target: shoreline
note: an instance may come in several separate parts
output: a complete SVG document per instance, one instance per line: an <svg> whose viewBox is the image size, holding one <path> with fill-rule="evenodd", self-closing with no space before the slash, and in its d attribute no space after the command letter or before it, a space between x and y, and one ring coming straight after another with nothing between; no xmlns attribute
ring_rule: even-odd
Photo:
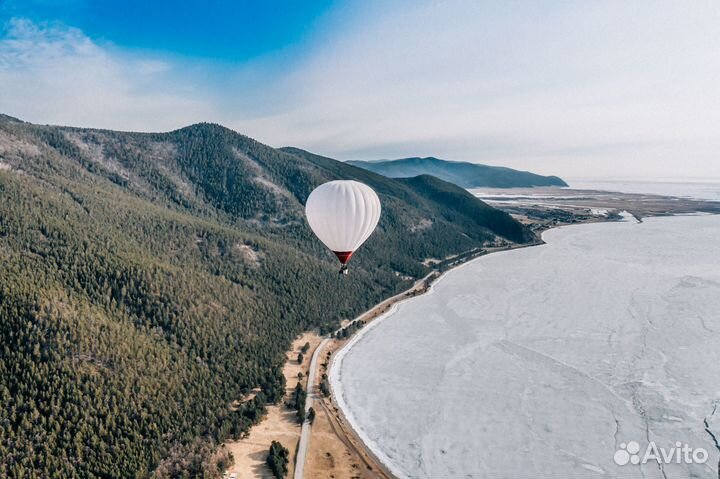
<svg viewBox="0 0 720 479"><path fill-rule="evenodd" d="M597 219L592 221L586 221L575 223L560 224L543 230L540 234L539 241L532 243L512 246L508 248L487 249L485 253L474 256L450 267L444 271L439 271L423 292L399 298L391 304L390 308L378 315L364 327L357 331L334 351L326 372L331 394L328 399L335 407L336 413L348 427L350 433L359 439L360 443L367 453L386 471L393 477L400 479L410 479L403 472L399 471L384 451L362 431L345 400L340 384L342 380L340 370L345 356L366 334L397 311L407 300L434 293L434 288L449 272L457 270L491 254L538 246L542 246L546 244L543 238L546 232L570 226L603 223L612 223L618 221L607 219L598 221ZM356 321L380 307L389 300L385 300L352 321ZM624 215L621 221L628 221L628 217ZM400 294L403 295L415 288L412 288ZM634 219L633 215L627 214Z"/></svg>
<svg viewBox="0 0 720 479"><path fill-rule="evenodd" d="M363 337L363 331L372 329L375 323L388 318L405 301L431 292L447 273L493 253L506 252L545 244L542 238L545 232L572 225L614 222L613 218L595 217L575 222L547 223L542 224L541 229L535 230L538 240L524 244L512 244L475 248L440 260L445 266L441 268L437 265L424 277L415 281L409 288L376 304L352 319L341 323L337 331L341 330L358 321L364 321L366 325L358 329L346 338L340 339L335 338L325 341L314 331L304 331L298 338L308 335L316 338L317 343L306 357L306 362L310 362L317 353L327 354L326 361L318 366L319 378L325 373L331 396L325 397L318 393L320 381L316 378L315 384L310 384L306 375L304 382L309 397L313 392L315 402L327 416L338 442L343 444L357 456L367 469L364 474L372 473L371 477L396 478L405 477L389 466L393 462L359 430L356 419L346 413L349 409L338 393L335 362L337 356L343 357L349 349ZM232 449L236 456L234 463L227 471L231 471L249 460L253 465L251 477L266 477L268 471L264 471L264 462L251 457L263 452L254 447L259 434L277 436L290 434L296 438L285 446L294 452L289 469L289 477L294 477L298 459L298 452L304 427L294 422L294 413L285 409L283 404L269 406L269 415L251 428L250 433L255 440L243 439L225 442L220 446ZM297 382L295 371L288 376L287 366L296 367L292 359L296 348L292 347L286 353L288 360L283 368L288 384ZM301 470L307 469L306 465L317 448L312 446L313 428L309 427L307 445ZM286 396L292 392L286 389ZM270 426L273 431L265 431Z"/></svg>
<svg viewBox="0 0 720 479"><path fill-rule="evenodd" d="M346 355L365 335L364 331L371 330L398 310L407 300L428 293L432 294L445 274L490 254L546 244L546 233L574 225L609 223L621 221L643 222L643 218L652 217L720 214L720 202L708 207L709 202L685 201L679 203L664 197L618 194L612 193L610 198L592 198L593 203L578 205L563 202L551 206L534 204L522 205L505 205L504 210L529 228L537 236L534 241L523 244L509 243L502 241L493 242L491 246L481 246L441 259L426 260L423 264L430 267L427 275L417 280L407 289L381 301L352 319L342 321L332 338L322 339L316 331L305 331L299 336L309 335L316 340L307 361L316 356L322 361L317 369L316 379L312 385L306 376L304 382L309 397L313 397L319 424L298 427L293 414L285 410L283 404L268 407L275 415L275 422L280 429L268 430L267 422L273 423L273 417L266 417L250 429L255 440L258 433L269 437L263 439L275 439L279 434L288 433L288 449L294 450L289 473L294 474L298 458L304 462L301 468L314 477L356 477L360 479L405 477L388 455L363 432L343 396L341 367ZM249 477L267 477L264 461L259 459L265 451L245 447L241 457L254 465ZM292 348L286 353L288 361L284 370L287 384L298 382L295 373L288 375L286 368L291 363L297 348ZM334 337L336 333L361 320L365 326L352 329L347 337ZM320 384L324 380L329 389L329 397L319 394ZM306 436L306 447L301 459L298 454L302 436ZM593 213L597 201L602 201L605 214ZM245 442L247 446L247 439L229 443Z"/></svg>
<svg viewBox="0 0 720 479"><path fill-rule="evenodd" d="M633 214L621 211L622 219L604 218L595 218L573 222L546 224L541 229L537 230L538 240L532 243L483 248L462 253L446 259L447 265L445 270L434 269L424 277L418 280L409 288L376 304L353 319L342 323L338 331L357 321L365 321L366 325L358 329L347 338L325 340L325 347L315 346L309 356L315 355L317 349L321 350L326 361L318 366L318 376L326 375L330 393L328 397L316 394L315 403L327 417L336 436L335 440L352 450L367 469L364 474L372 473L372 477L403 478L407 477L395 466L390 458L359 427L342 394L340 371L343 359L353 346L364 337L365 331L369 331L393 314L409 299L434 292L434 288L448 273L489 255L495 253L544 245L545 233L574 225L608 223L628 221L642 222ZM317 447L310 440L304 464L306 464ZM316 379L315 384L305 383L308 393L319 388L320 381ZM667 216L688 216L699 214L681 212ZM290 474L294 472L297 458L294 454ZM323 341L316 333L304 332L318 337L318 343ZM254 432L265 420L250 429ZM299 440L294 443L296 452L299 445ZM313 437L313 427L308 433ZM265 477L256 471L257 477ZM666 215L647 215L652 217ZM380 475L375 475L372 471L376 471ZM710 215L714 213L699 212ZM292 350L286 354L293 355ZM315 433L324 434L320 431Z"/></svg>
<svg viewBox="0 0 720 479"><path fill-rule="evenodd" d="M461 268L492 254L512 251L537 246L543 246L546 242L540 242L489 251L458 264L442 272L431 282L426 290L422 293L400 299L392 304L390 308L375 318L366 326L360 329L336 349L328 366L327 375L331 393L329 399L336 407L336 411L348 426L352 434L358 438L368 454L374 458L380 466L390 473L394 477L400 479L410 479L395 468L391 459L358 427L356 418L352 414L349 407L345 401L340 384L342 380L340 369L344 357L366 334L395 313L407 300L433 294L436 285L445 278L446 274ZM573 226L569 224L549 228L543 232L569 226ZM363 316L383 304L379 303L378 305L364 313ZM577 223L578 224L591 224L595 222Z"/></svg>
<svg viewBox="0 0 720 479"><path fill-rule="evenodd" d="M320 378L325 372L330 392L329 398L315 393L315 401L330 422L338 443L344 444L367 468L362 477L370 472L372 477L396 478L404 476L389 466L393 462L361 432L354 417L346 412L349 408L342 397L338 395L336 357L343 357L364 335L363 331L373 329L373 324L390 316L405 300L433 292L435 285L444 278L446 273L462 267L490 254L543 245L545 232L571 225L615 222L616 219L605 217L593 217L572 222L536 223L540 228L536 229L537 240L530 243L475 248L444 259L444 268L434 268L424 277L415 281L411 287L378 303L351 320L341 323L338 331L358 321L364 321L366 325L358 329L348 337L343 339L331 338L322 349L319 344L324 340L316 332L308 331L300 334L316 337L317 344L305 358L308 363L319 348L325 355L326 362L319 365ZM279 427L297 438L286 446L294 451L289 472L292 478L296 470L302 430L282 404L268 407L283 416ZM314 428L310 427L308 442L302 468L307 470L307 463L316 451L317 446L312 445ZM257 439L256 433L268 434L266 423L269 418L265 418L251 428L250 433ZM265 477L264 464L250 458L254 464L252 477ZM315 384L310 384L305 377L305 388L309 395L319 389L320 381L316 379ZM236 454L235 467L248 460L246 452ZM221 446L237 446L241 443L247 443L247 439L227 442ZM286 367L291 363L295 348L288 350ZM298 381L294 373L289 376L285 370L286 379L290 382ZM253 456L262 451L249 451ZM250 446L257 441L251 440ZM276 417L272 422L278 422ZM371 472L376 471L380 476Z"/></svg>
<svg viewBox="0 0 720 479"><path fill-rule="evenodd" d="M359 437L365 447L384 467L392 472L393 476L399 479L405 479L411 477L402 471L377 443L368 437L359 424L346 400L347 392L343 390L341 369L346 355L364 338L365 330L372 330L375 326L369 325L361 329L338 348L328 367L328 375L332 396L339 410L338 412L347 423L354 434ZM703 212L683 213L664 215L650 215L646 219L668 217L717 216L717 214ZM378 323L396 313L404 301L399 301L390 309L376 318ZM643 223L642 218L638 218L627 212L622 212L623 220L619 223L635 223L639 225ZM546 233L562 229L571 224L565 224L543 230L541 236L544 241L538 244L545 244ZM445 276L443 272L430 286L426 292L434 294L434 286ZM458 268L491 253L487 253L457 265ZM574 224L593 224L598 222L584 222ZM452 268L448 271L456 269Z"/></svg>
<svg viewBox="0 0 720 479"><path fill-rule="evenodd" d="M333 337L323 339L313 351L311 361L319 360L319 355L324 355L325 362L320 364L314 382L307 384L308 398L306 409L311 406L311 401L321 408L320 417L325 414L338 441L348 448L364 466L366 470L353 469L353 477L390 479L399 477L397 471L393 471L387 464L389 460L375 448L368 447L369 439L359 434L357 429L338 406L331 382L331 366L335 359L335 354L360 339L359 332L372 327L376 320L385 318L408 299L420 296L432 290L434 285L448 272L489 254L505 251L509 251L545 244L541 239L530 243L506 245L472 249L444 259L445 269L434 269L422 278L415 281L411 287L383 300L351 320L347 320L333 333ZM296 446L295 464L293 478L298 479L307 471L318 473L313 470L311 457L318 452L318 445L312 446L315 428L306 422L302 425L300 438ZM361 320L366 325L354 331L349 337L341 339L334 337L336 333ZM318 393L321 381L317 379L317 375L326 379L330 392L330 396L324 396ZM350 462L351 468L358 468L359 464ZM330 453L323 447L329 457ZM320 430L317 434L324 435Z"/></svg>

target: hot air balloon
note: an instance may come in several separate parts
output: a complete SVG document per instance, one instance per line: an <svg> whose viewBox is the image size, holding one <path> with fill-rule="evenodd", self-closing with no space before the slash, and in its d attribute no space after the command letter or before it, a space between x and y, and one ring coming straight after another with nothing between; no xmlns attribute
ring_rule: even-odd
<svg viewBox="0 0 720 479"><path fill-rule="evenodd" d="M380 218L381 206L378 196L370 187L360 182L349 180L337 180L322 184L312 191L307 200L305 209L308 222L315 235L336 255L341 264L340 274L347 274L347 264L354 252L365 242L375 229Z"/></svg>

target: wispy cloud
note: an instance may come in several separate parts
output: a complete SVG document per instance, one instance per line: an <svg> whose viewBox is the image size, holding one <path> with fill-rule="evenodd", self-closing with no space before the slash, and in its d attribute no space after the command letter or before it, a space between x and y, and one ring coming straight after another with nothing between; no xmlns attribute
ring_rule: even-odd
<svg viewBox="0 0 720 479"><path fill-rule="evenodd" d="M343 159L427 155L504 165L569 176L720 177L720 29L720 4L713 0L678 2L667 0L628 2L483 2L456 0L440 2L352 2L331 15L302 49L293 50L292 58L264 58L240 65L198 64L182 59L129 52L87 37L83 32L62 25L13 20L0 44L0 110L31 121L141 130L164 130L203 120L220 122L275 146L294 145Z"/></svg>
<svg viewBox="0 0 720 479"><path fill-rule="evenodd" d="M110 46L101 46L76 29L59 24L38 24L22 19L13 19L8 23L5 36L0 42L0 108L3 112L36 122L140 130L160 130L173 128L214 116L214 107L202 97L192 85L186 85L172 78L175 66L159 59L132 57L116 51Z"/></svg>
<svg viewBox="0 0 720 479"><path fill-rule="evenodd" d="M569 175L623 175L672 176L683 170L686 175L720 175L719 151L720 101L720 6L715 2L606 2L534 6L534 2L500 2L452 1L408 6L378 15L374 12L328 43L287 80L287 92L297 107L270 116L239 123L245 129L260 131L271 140L299 144L340 157L365 158L424 154L503 164Z"/></svg>

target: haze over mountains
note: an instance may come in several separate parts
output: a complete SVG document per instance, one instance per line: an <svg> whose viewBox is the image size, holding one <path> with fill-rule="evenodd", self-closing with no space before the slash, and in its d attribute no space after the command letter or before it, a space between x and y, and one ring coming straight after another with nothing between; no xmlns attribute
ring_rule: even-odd
<svg viewBox="0 0 720 479"><path fill-rule="evenodd" d="M427 174L455 184L464 188L490 187L499 188L553 186L568 186L566 182L557 176L544 176L525 171L521 171L509 168L464 162L449 161L431 157L422 158L414 157L394 160L362 161L348 161L347 163L393 178L404 178Z"/></svg>
<svg viewBox="0 0 720 479"><path fill-rule="evenodd" d="M197 477L218 472L227 458L214 452L222 440L241 435L262 415L265 403L279 400L283 391L282 365L289 342L300 332L314 327L326 332L344 318L351 317L404 288L430 270L421 261L467 252L499 237L516 243L534 240L532 233L510 216L483 203L459 187L430 176L397 180L295 148L274 149L216 124L198 124L167 133L132 133L30 124L2 115L0 119L0 398L0 477ZM312 235L304 219L303 204L313 187L333 179L358 179L376 190L384 207L378 230L351 260L349 277L337 278L338 261ZM258 386L264 392L232 409L231 403Z"/></svg>

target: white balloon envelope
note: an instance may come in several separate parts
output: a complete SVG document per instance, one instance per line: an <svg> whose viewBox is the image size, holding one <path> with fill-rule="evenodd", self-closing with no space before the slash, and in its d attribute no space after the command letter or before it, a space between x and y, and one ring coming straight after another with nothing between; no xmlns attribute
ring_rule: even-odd
<svg viewBox="0 0 720 479"><path fill-rule="evenodd" d="M342 265L341 273L346 273L346 265L352 255L368 238L372 233L377 225L381 214L381 205L378 196L368 185L352 180L337 180L322 184L312 191L307 200L305 209L308 222L315 235L337 256Z"/></svg>

